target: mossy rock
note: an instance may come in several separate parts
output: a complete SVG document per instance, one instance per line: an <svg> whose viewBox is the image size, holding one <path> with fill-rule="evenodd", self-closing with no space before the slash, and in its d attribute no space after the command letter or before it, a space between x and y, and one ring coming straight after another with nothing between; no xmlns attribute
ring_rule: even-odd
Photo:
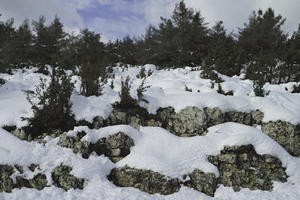
<svg viewBox="0 0 300 200"><path fill-rule="evenodd" d="M40 174L40 173L36 175L31 179L25 179L25 178L21 176L17 176L16 179L15 187L18 188L26 187L29 188L33 188L39 190L40 190L44 189L47 185L47 179L45 174Z"/></svg>
<svg viewBox="0 0 300 200"><path fill-rule="evenodd" d="M12 166L6 165L0 165L0 192L11 192L14 187L13 181L10 177L14 172L14 168Z"/></svg>
<svg viewBox="0 0 300 200"><path fill-rule="evenodd" d="M183 184L194 189L198 191L206 194L210 196L214 196L215 191L217 187L217 179L215 175L211 173L205 173L198 169L195 169L192 173L188 174L185 178L189 178L190 179Z"/></svg>
<svg viewBox="0 0 300 200"><path fill-rule="evenodd" d="M273 122L263 123L262 127L262 131L277 142L288 152L292 155L295 156L300 156L300 124L296 125L291 124L290 122L280 121L275 121L277 122Z"/></svg>
<svg viewBox="0 0 300 200"><path fill-rule="evenodd" d="M84 179L80 178L77 177L69 173L72 171L72 167L64 165L61 165L57 167L52 171L52 177L54 184L54 185L67 191L67 190L72 189L83 189L84 185Z"/></svg>
<svg viewBox="0 0 300 200"><path fill-rule="evenodd" d="M144 170L132 168L125 166L126 167L112 169L109 175L108 174L108 179L114 183L116 185L122 187L133 187L141 190L148 193L153 194L157 193L165 195L168 195L179 191L180 187L180 183L178 179L172 178L159 174L159 173L148 170Z"/></svg>
<svg viewBox="0 0 300 200"><path fill-rule="evenodd" d="M222 185L232 187L236 190L239 190L240 187L247 188L251 190L264 190L271 191L273 187L273 181L287 182L287 175L285 169L282 165L281 161L277 158L273 156L269 155L258 155L252 145L243 145L241 146L225 146L220 155L214 156L208 156L208 160L213 164L217 166L219 170L220 174L218 181L219 184L224 184Z"/></svg>
<svg viewBox="0 0 300 200"><path fill-rule="evenodd" d="M118 132L118 133L111 135L106 138L103 138L97 141L97 143L93 145L92 150L93 150L99 155L105 154L104 155L109 157L112 161L120 160L120 158L123 158L127 156L130 152L130 148L135 145L133 139L128 136L124 133L122 132Z"/></svg>

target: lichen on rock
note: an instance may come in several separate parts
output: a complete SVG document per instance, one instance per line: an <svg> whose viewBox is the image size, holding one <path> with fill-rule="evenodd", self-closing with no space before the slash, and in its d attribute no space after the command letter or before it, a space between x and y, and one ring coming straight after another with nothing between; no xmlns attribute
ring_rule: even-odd
<svg viewBox="0 0 300 200"><path fill-rule="evenodd" d="M42 174L40 173L36 175L31 179L27 179L21 176L17 176L16 179L15 187L18 188L26 187L29 188L33 188L39 190L41 190L46 187L48 182L45 174Z"/></svg>
<svg viewBox="0 0 300 200"><path fill-rule="evenodd" d="M208 119L206 113L202 110L196 107L190 107L192 106L188 107L187 107L179 112L180 113L175 113L174 109L170 107L165 108L158 110L158 114L157 115L158 119L162 122L162 126L171 132L179 136L189 137L190 136L202 135L206 133L207 127L207 123Z"/></svg>
<svg viewBox="0 0 300 200"><path fill-rule="evenodd" d="M77 137L69 136L65 135L67 134L62 134L59 138L59 140L57 144L60 146L73 149L73 152L76 153L81 153L84 158L88 158L88 157L90 153L90 144L86 141L81 140L82 137L78 136Z"/></svg>
<svg viewBox="0 0 300 200"><path fill-rule="evenodd" d="M263 123L262 126L262 131L279 143L282 147L292 155L295 156L300 156L300 125L294 125L289 122L281 121L274 121L276 122L271 122Z"/></svg>
<svg viewBox="0 0 300 200"><path fill-rule="evenodd" d="M128 136L124 133L123 132L119 132L117 133L109 136L109 137L98 140L93 146L93 150L99 155L105 154L104 155L109 157L113 162L116 162L125 157L130 153L130 149L134 144L134 143L133 139Z"/></svg>
<svg viewBox="0 0 300 200"><path fill-rule="evenodd" d="M198 191L206 194L210 196L214 196L215 191L217 187L217 179L215 175L211 173L205 173L198 169L195 169L192 173L188 174L186 178L188 178L190 179L183 184L194 189Z"/></svg>
<svg viewBox="0 0 300 200"><path fill-rule="evenodd" d="M241 146L225 146L220 155L214 156L208 156L208 160L213 164L217 166L219 170L220 174L218 181L219 184L223 184L225 186L233 187L233 189L237 191L240 187L247 188L251 190L264 190L271 191L273 187L273 181L287 182L287 175L284 167L282 167L281 161L277 158L270 155L258 155L252 145L243 145Z"/></svg>
<svg viewBox="0 0 300 200"><path fill-rule="evenodd" d="M14 173L14 168L12 166L6 165L0 165L0 192L11 192L14 187L13 180L10 176Z"/></svg>
<svg viewBox="0 0 300 200"><path fill-rule="evenodd" d="M112 169L109 175L108 174L108 179L114 183L116 185L122 187L134 187L148 193L153 194L157 193L165 195L168 195L179 191L180 187L180 183L178 179L174 178L167 177L156 172L150 171L151 170L146 170L131 168L127 166L124 166L126 167Z"/></svg>
<svg viewBox="0 0 300 200"><path fill-rule="evenodd" d="M52 178L55 186L62 188L67 191L67 190L72 189L83 189L84 185L84 179L76 177L70 173L72 171L72 167L64 165L61 165L57 167L52 171Z"/></svg>

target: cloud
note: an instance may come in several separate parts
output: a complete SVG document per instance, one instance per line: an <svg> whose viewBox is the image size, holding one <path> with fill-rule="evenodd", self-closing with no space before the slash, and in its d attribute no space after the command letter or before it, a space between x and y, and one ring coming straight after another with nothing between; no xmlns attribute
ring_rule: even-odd
<svg viewBox="0 0 300 200"><path fill-rule="evenodd" d="M89 24L89 28L96 31L97 32L101 33L102 37L102 41L106 42L110 40L120 39L128 35L133 36L133 35L138 36L142 35L144 33L145 29L145 20L134 17L123 17L116 19L112 19L94 18Z"/></svg>
<svg viewBox="0 0 300 200"><path fill-rule="evenodd" d="M11 17L15 18L15 22L18 26L23 20L27 18L31 20L36 20L40 16L45 16L48 20L52 20L55 15L59 16L64 24L68 29L78 29L79 27L83 27L85 23L83 18L79 15L77 11L81 9L84 9L88 7L93 6L93 0L50 0L52 1L46 0L0 0L0 13L2 13L2 19L7 19Z"/></svg>
<svg viewBox="0 0 300 200"><path fill-rule="evenodd" d="M77 30L87 27L102 34L105 40L121 38L127 35L141 35L149 24L156 25L160 22L160 17L170 17L176 3L181 0L0 0L0 13L2 13L1 20L14 17L16 24L20 24L25 18L36 19L43 14L48 20L52 20L55 15L58 15L68 31L73 30ZM253 10L264 9L271 7L275 9L276 13L282 14L287 20L283 30L290 32L296 30L300 21L298 12L300 8L299 0L203 0L185 0L188 7L192 7L197 10L200 10L202 15L211 26L218 20L223 20L225 26L229 32L243 26L243 23L247 22L249 16Z"/></svg>

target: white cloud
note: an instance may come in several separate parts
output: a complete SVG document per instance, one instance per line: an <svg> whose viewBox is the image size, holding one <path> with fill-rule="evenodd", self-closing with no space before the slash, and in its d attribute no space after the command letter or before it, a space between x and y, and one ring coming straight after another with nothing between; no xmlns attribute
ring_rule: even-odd
<svg viewBox="0 0 300 200"><path fill-rule="evenodd" d="M0 13L2 13L1 19L7 19L11 17L15 18L16 24L20 24L25 18L36 19L43 14L50 21L56 14L60 17L67 30L77 30L83 28L88 27L98 32L103 33L103 37L107 40L122 36L135 34L138 35L144 33L145 28L150 24L157 25L160 21L160 16L166 17L170 17L176 2L180 0L0 0ZM242 27L247 20L252 11L260 8L264 9L271 7L275 9L276 13L282 14L287 19L284 30L291 32L297 29L300 19L298 12L300 8L299 0L208 0L185 0L188 7L192 7L196 9L200 9L203 17L212 25L218 20L223 20L228 31L237 30L237 27ZM113 19L108 19L105 17L95 17L88 20L83 18L77 11L87 9L101 5L109 6L110 10L118 16Z"/></svg>
<svg viewBox="0 0 300 200"><path fill-rule="evenodd" d="M32 20L36 20L39 16L43 15L50 20L56 15L60 17L66 28L71 30L76 28L83 27L85 23L81 16L76 12L80 9L83 9L93 5L93 0L50 0L52 1L46 0L0 0L0 13L2 13L2 19L7 19L11 17L15 19L16 24L20 24L26 18Z"/></svg>
<svg viewBox="0 0 300 200"><path fill-rule="evenodd" d="M115 39L124 37L127 35L133 36L134 35L139 36L144 33L145 29L145 21L141 19L134 17L121 17L123 18L116 19L112 19L94 18L90 23L89 28L90 28L102 34L102 40L104 41L115 40Z"/></svg>

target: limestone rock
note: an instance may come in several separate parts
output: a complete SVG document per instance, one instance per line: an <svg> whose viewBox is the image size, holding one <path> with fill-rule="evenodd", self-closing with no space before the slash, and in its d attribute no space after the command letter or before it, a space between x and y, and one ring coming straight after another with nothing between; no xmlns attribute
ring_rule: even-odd
<svg viewBox="0 0 300 200"><path fill-rule="evenodd" d="M36 168L37 169L40 169L40 166L37 164L32 163L29 167L28 167L30 171L34 172Z"/></svg>
<svg viewBox="0 0 300 200"><path fill-rule="evenodd" d="M36 190L41 190L46 187L48 182L45 174L40 174L40 173L36 175L33 178L28 180L21 176L17 176L16 178L16 182L15 186L16 188L20 188L24 187L38 189Z"/></svg>
<svg viewBox="0 0 300 200"><path fill-rule="evenodd" d="M98 116L97 116L93 119L92 128L97 129L98 129L104 126L105 122L106 121L102 118L104 117Z"/></svg>
<svg viewBox="0 0 300 200"><path fill-rule="evenodd" d="M252 126L255 125L261 125L262 123L262 121L264 117L264 113L258 110L255 110L250 112L252 120L251 124Z"/></svg>
<svg viewBox="0 0 300 200"><path fill-rule="evenodd" d="M206 112L208 119L208 127L209 127L219 124L224 123L225 117L225 116L222 112L218 107L213 107L215 108L204 108L205 113Z"/></svg>
<svg viewBox="0 0 300 200"><path fill-rule="evenodd" d="M162 125L162 123L153 119L149 119L151 120L146 121L145 125L148 126L161 127Z"/></svg>
<svg viewBox="0 0 300 200"><path fill-rule="evenodd" d="M12 178L9 177L14 173L14 168L8 165L0 165L0 192L11 192L14 187Z"/></svg>
<svg viewBox="0 0 300 200"><path fill-rule="evenodd" d="M300 156L300 125L294 125L288 122L280 121L275 121L277 122L272 122L264 123L262 126L262 131L279 143L280 145L292 155L295 156Z"/></svg>
<svg viewBox="0 0 300 200"><path fill-rule="evenodd" d="M25 130L21 129L16 129L10 132L12 133L12 134L22 140L28 140L26 141L30 140L27 138L29 137L28 134L26 134Z"/></svg>
<svg viewBox="0 0 300 200"><path fill-rule="evenodd" d="M184 185L188 186L198 191L206 194L210 196L214 196L214 193L217 187L217 179L214 174L210 173L205 173L199 170L200 169L196 169L191 173L186 176L190 178L190 180L185 182L184 181Z"/></svg>
<svg viewBox="0 0 300 200"><path fill-rule="evenodd" d="M57 144L60 146L73 149L73 152L76 153L81 153L84 158L87 158L90 152L90 144L86 141L82 141L80 136L80 132L79 134L78 132L79 136L75 137L68 136L64 134L62 134L59 138L59 140Z"/></svg>
<svg viewBox="0 0 300 200"><path fill-rule="evenodd" d="M205 112L196 107L188 107L182 110L178 113L175 113L173 108L169 107L167 107L159 110L157 116L160 122L162 122L162 127L166 128L168 130L176 135L181 136L192 136L201 135L205 134L207 127L207 120L208 120L207 116Z"/></svg>
<svg viewBox="0 0 300 200"><path fill-rule="evenodd" d="M134 145L134 141L128 136L122 132L118 132L118 133L108 136L110 137L100 139L97 143L93 145L93 149L98 155L102 155L103 154L109 157L112 161L119 160L119 157L120 158L124 158L126 156L130 153L130 148Z"/></svg>
<svg viewBox="0 0 300 200"><path fill-rule="evenodd" d="M218 167L220 173L220 177L218 179L218 183L225 186L229 186L234 188L234 190L239 190L240 187L247 188L251 190L266 190L271 191L273 187L272 181L287 182L287 175L285 172L285 168L282 167L281 161L277 158L270 155L258 155L252 145L244 145L242 146L227 146L223 149L219 155L215 156L209 156L208 159L210 162Z"/></svg>
<svg viewBox="0 0 300 200"><path fill-rule="evenodd" d="M228 122L234 122L247 125L251 125L251 114L249 113L240 112L236 111L230 111L225 113L225 121Z"/></svg>
<svg viewBox="0 0 300 200"><path fill-rule="evenodd" d="M112 169L112 170L108 176L108 179L111 181L116 185L122 187L134 187L148 193L153 194L157 193L165 195L171 194L179 191L180 187L180 183L178 179L170 178L153 171L147 170L136 169L125 166L126 167Z"/></svg>
<svg viewBox="0 0 300 200"><path fill-rule="evenodd" d="M127 115L126 112L122 112L118 110L113 110L113 112L111 114L109 118L110 124L111 125L126 124L128 123Z"/></svg>
<svg viewBox="0 0 300 200"><path fill-rule="evenodd" d="M77 177L69 173L73 170L72 169L70 166L63 165L61 165L57 167L52 171L52 178L55 186L62 188L67 191L68 190L72 188L75 189L83 189L84 183L84 179L80 178Z"/></svg>

